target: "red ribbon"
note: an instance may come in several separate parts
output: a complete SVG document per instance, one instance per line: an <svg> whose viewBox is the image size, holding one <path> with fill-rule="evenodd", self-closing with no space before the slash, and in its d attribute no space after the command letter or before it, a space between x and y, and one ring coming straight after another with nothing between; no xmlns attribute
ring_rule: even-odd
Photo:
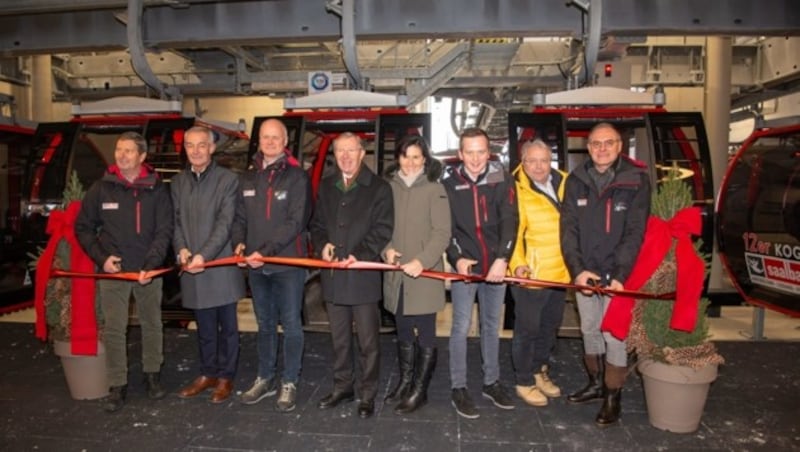
<svg viewBox="0 0 800 452"><path fill-rule="evenodd" d="M696 253L690 235L700 235L702 228L701 210L695 206L678 211L671 220L665 221L655 216L649 216L643 243L632 271L624 285L626 289L636 291L646 283L664 259L672 245L673 240L677 240L675 255L676 259L677 272L675 300L670 325L672 329L689 332L693 330L696 323L699 300L702 292L705 269L705 263ZM612 298L601 325L601 330L610 332L613 336L621 340L626 338L629 332L633 308L635 304L634 297L618 295Z"/></svg>
<svg viewBox="0 0 800 452"><path fill-rule="evenodd" d="M311 258L275 257L261 257L259 260L264 263L312 268L320 268L342 270L400 271L402 267L398 265L369 261L359 261L348 263L342 261L332 262ZM585 291L590 291L603 295L621 295L638 298L669 300L674 298L674 293L655 294L638 292L631 290L611 290L604 287L579 285L518 277L504 277L503 282L525 286L554 288L575 289ZM139 272L123 272L111 274L104 273L100 274L54 270L50 276L57 277L87 277L101 279L114 279L134 281L139 280ZM484 282L485 278L478 275L464 275L453 273L425 270L418 276L446 281ZM246 261L243 257L233 256L205 262L203 268L242 264ZM145 278L151 278L173 271L170 267L145 272Z"/></svg>
<svg viewBox="0 0 800 452"><path fill-rule="evenodd" d="M79 245L74 232L74 223L80 209L81 201L72 201L65 211L57 210L50 213L46 231L51 236L37 264L34 302L36 314L35 335L42 340L48 339L45 308L45 298L48 280L55 275L52 267L58 243L65 239L70 247L70 268L79 274L73 278L71 284L71 353L79 355L96 355L98 338L95 307L95 280L90 274L94 269L94 263Z"/></svg>

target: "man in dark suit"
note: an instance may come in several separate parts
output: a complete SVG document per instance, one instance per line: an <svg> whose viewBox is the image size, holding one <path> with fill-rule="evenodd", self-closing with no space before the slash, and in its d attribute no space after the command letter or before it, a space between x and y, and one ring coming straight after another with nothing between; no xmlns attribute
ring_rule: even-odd
<svg viewBox="0 0 800 452"><path fill-rule="evenodd" d="M330 262L381 261L380 254L391 239L394 221L393 200L391 186L362 163L365 153L361 139L355 134L344 132L334 140L333 147L338 171L321 182L310 229L315 252L323 259ZM332 408L342 402L351 401L355 398L352 344L352 324L355 323L359 348L360 377L357 382L360 399L357 412L361 418L372 417L379 376L379 333L380 319L378 303L382 297L381 272L350 270L323 270L322 275L322 288L330 323L334 354L333 370L334 376L334 390L318 403L320 409Z"/></svg>

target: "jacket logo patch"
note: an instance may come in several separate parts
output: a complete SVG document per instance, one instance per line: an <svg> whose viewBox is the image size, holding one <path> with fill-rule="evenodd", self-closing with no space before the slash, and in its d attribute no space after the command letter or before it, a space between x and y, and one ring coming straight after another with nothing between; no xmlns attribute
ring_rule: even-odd
<svg viewBox="0 0 800 452"><path fill-rule="evenodd" d="M626 211L628 208L627 204L623 202L618 202L614 204L613 211L615 212L619 212Z"/></svg>
<svg viewBox="0 0 800 452"><path fill-rule="evenodd" d="M106 203L102 203L102 210L117 210L120 208L119 207L118 203L112 202L108 202Z"/></svg>
<svg viewBox="0 0 800 452"><path fill-rule="evenodd" d="M581 198L577 199L577 206L579 207L583 207L587 206L588 200L585 198Z"/></svg>
<svg viewBox="0 0 800 452"><path fill-rule="evenodd" d="M274 196L275 199L278 200L286 200L287 198L287 191L285 190L277 190L279 191L275 191Z"/></svg>
<svg viewBox="0 0 800 452"><path fill-rule="evenodd" d="M469 184L460 184L462 185L457 185L453 188L456 190L463 190L471 188Z"/></svg>
<svg viewBox="0 0 800 452"><path fill-rule="evenodd" d="M249 189L247 190L243 190L243 197L254 197L255 195L255 190L253 189Z"/></svg>

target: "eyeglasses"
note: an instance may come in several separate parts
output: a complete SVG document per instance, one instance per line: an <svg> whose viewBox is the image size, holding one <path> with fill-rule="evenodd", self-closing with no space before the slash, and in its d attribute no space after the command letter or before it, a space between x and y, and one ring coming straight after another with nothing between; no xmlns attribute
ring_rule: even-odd
<svg viewBox="0 0 800 452"><path fill-rule="evenodd" d="M609 140L600 141L594 140L589 142L588 144L590 148L594 149L609 148L616 144L616 143L620 141L621 140L615 139L607 139Z"/></svg>

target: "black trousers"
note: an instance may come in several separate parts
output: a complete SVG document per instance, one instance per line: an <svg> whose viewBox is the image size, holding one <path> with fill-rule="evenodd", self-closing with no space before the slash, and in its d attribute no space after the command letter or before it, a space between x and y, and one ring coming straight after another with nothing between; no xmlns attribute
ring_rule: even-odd
<svg viewBox="0 0 800 452"><path fill-rule="evenodd" d="M201 374L207 377L233 379L236 373L239 353L239 336L237 314L237 302L211 308L194 310L196 320L201 370Z"/></svg>
<svg viewBox="0 0 800 452"><path fill-rule="evenodd" d="M515 302L515 318L512 342L512 358L517 385L529 386L533 385L534 380L533 373L539 371L543 365L548 363L557 338L557 333L562 321L565 302L565 291L557 289L529 289L511 285L511 292Z"/></svg>
<svg viewBox="0 0 800 452"><path fill-rule="evenodd" d="M418 341L420 347L425 348L434 348L436 336L436 314L403 315L404 305L403 287L401 286L397 310L395 318L398 340L401 342L412 343ZM417 332L415 338L415 327Z"/></svg>
<svg viewBox="0 0 800 452"><path fill-rule="evenodd" d="M361 400L373 400L377 394L379 375L379 339L380 317L378 303L372 303L357 305L338 305L331 303L326 304L329 319L334 353L333 369L334 385L334 391L350 391L354 385L354 379L353 324L355 324L356 335L359 349L358 361L361 371L356 386Z"/></svg>

